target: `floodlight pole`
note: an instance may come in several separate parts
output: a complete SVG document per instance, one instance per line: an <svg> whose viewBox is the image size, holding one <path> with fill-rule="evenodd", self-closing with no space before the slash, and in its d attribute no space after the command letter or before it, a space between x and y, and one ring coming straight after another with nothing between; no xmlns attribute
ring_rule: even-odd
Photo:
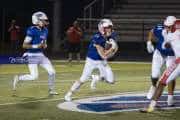
<svg viewBox="0 0 180 120"><path fill-rule="evenodd" d="M53 33L52 31L53 39L52 37L53 42L52 51L54 52L58 52L59 50L60 43L61 41L61 8L62 0L48 0L53 2L53 23L52 21L53 27Z"/></svg>
<svg viewBox="0 0 180 120"><path fill-rule="evenodd" d="M6 17L5 13L6 13L4 6L3 8L2 11L3 16L2 14L2 45L5 41L5 30L6 32L5 27L5 18L6 20L5 15Z"/></svg>

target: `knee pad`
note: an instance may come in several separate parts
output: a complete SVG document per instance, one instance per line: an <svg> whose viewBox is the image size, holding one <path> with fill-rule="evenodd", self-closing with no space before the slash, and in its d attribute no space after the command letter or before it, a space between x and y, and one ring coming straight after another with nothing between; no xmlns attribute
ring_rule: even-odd
<svg viewBox="0 0 180 120"><path fill-rule="evenodd" d="M151 76L151 81L153 86L156 86L157 82L159 78L152 78Z"/></svg>

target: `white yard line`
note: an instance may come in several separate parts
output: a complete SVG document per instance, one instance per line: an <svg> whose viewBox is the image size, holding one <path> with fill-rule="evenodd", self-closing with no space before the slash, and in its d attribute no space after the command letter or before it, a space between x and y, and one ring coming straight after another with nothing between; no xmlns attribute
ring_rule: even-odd
<svg viewBox="0 0 180 120"><path fill-rule="evenodd" d="M132 77L134 76L129 76L125 77L127 76L123 76L118 79L126 79L126 83L127 82L138 82L134 80L143 79L150 79L150 77L148 76L140 76ZM27 81L23 81L19 84L34 85L47 85L48 81L49 80L37 80L33 81L29 81L25 82ZM56 84L61 83L71 83L77 80L79 79L62 80L63 78L62 79L58 79L57 77ZM0 84L0 86L6 86L10 84L10 83L6 84ZM121 82L125 82L125 81L118 80L115 82L119 82L117 83ZM150 82L147 80L148 81L143 80L145 81L138 81L141 82ZM90 79L86 82L90 82L91 80ZM3 79L2 77L1 79Z"/></svg>
<svg viewBox="0 0 180 120"><path fill-rule="evenodd" d="M134 63L132 64L151 64L151 62L145 62L139 61L141 62L128 61L108 61L108 63L116 63L120 64L125 63L130 64ZM52 62L58 63L62 63L60 62L65 63L63 62L68 63L68 61L66 60L52 60ZM84 63L85 61L86 60L81 60L80 63ZM77 63L75 61L72 63Z"/></svg>
<svg viewBox="0 0 180 120"><path fill-rule="evenodd" d="M11 105L24 104L30 103L43 102L49 102L54 101L63 100L65 99L61 97L61 98L52 99L42 100L38 100L23 102L14 102L4 103L0 104L0 106ZM81 98L85 99L84 98L96 97L100 97L112 95L116 95L119 94L117 95L122 94L135 93L133 92L125 92L123 93L119 93L109 94L103 95L91 96L77 97L72 97L72 98L77 100L78 99L83 99ZM143 93L139 91L139 92L136 93ZM42 98L37 98L40 99Z"/></svg>
<svg viewBox="0 0 180 120"><path fill-rule="evenodd" d="M76 101L79 99L84 99L92 97L94 98L97 97L105 97L110 96L114 95L112 96L120 95L133 94L131 95L136 94L145 94L145 92L143 91L138 91L134 92L135 91L131 92L124 92L120 93L120 92L112 94L100 95L91 96L77 97L73 97L71 98L76 99ZM31 103L42 102L49 102L53 101L63 100L65 99L61 97L61 98L52 99L42 100L38 100L23 102L14 102L4 103L0 104L0 106L12 105L23 104ZM178 90L174 92L179 92L179 90ZM37 98L40 99L42 98ZM64 101L60 101L62 102Z"/></svg>

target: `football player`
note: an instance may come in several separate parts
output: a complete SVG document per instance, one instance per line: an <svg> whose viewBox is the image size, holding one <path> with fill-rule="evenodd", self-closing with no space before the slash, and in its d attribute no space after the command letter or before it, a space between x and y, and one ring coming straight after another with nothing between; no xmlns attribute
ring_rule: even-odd
<svg viewBox="0 0 180 120"><path fill-rule="evenodd" d="M165 28L163 24L158 24L149 32L147 44L147 50L150 54L151 53L153 52L152 65L151 74L151 78L152 86L151 86L147 95L147 98L150 99L151 99L155 91L157 83L158 80L160 75L161 75L161 71L164 64L168 67L172 64L175 59L174 53L172 49L170 48L165 48L167 49L162 48L162 45L164 41L165 36L166 38L167 31L166 26ZM172 82L168 84L168 97L167 102L169 106L173 105L173 94L175 86L175 81L172 81ZM157 38L156 48L154 50L154 47L152 43L152 41L154 37ZM168 16L171 17L174 19L173 16Z"/></svg>
<svg viewBox="0 0 180 120"><path fill-rule="evenodd" d="M75 93L80 86L89 78L91 74L94 69L99 69L105 81L106 80L108 83L113 84L114 82L114 78L113 73L110 66L107 64L107 60L108 56L112 56L110 55L117 51L117 45L114 39L111 35L112 35L113 28L113 24L111 20L109 19L103 19L99 22L98 27L98 32L94 34L90 42L87 54L86 62L81 76L80 79L80 80L75 81L75 82L65 96L65 100L67 101L71 101L72 100L71 97L73 93ZM105 45L107 41L110 45L111 43L111 48L107 50L105 50Z"/></svg>
<svg viewBox="0 0 180 120"><path fill-rule="evenodd" d="M104 81L105 80L104 76L106 76L103 74L107 72L104 72L104 69L97 69L99 70L99 74L92 74L91 77L91 82L90 86L92 90L95 90L96 88L96 84L100 81ZM104 50L105 48L105 51L110 49L112 46L110 42L109 44L109 39L107 42L106 40L105 46ZM109 58L113 57L116 52L117 52L118 48L118 45L115 50L110 54L106 57ZM114 40L118 40L117 39L116 36L117 38L117 33L113 30L111 36Z"/></svg>
<svg viewBox="0 0 180 120"><path fill-rule="evenodd" d="M49 94L51 95L55 95L59 94L55 91L55 71L49 59L43 54L43 50L47 48L46 39L47 41L48 32L47 25L49 24L47 15L45 13L38 11L40 12L35 12L32 16L32 22L34 25L29 27L27 30L25 40L24 38L23 48L27 50L26 51L23 56L28 58L28 66L30 73L30 74L19 75L15 75L13 83L13 90L16 90L16 86L19 81L26 81L38 79L38 65L39 65L45 69L48 73L48 78Z"/></svg>
<svg viewBox="0 0 180 120"><path fill-rule="evenodd" d="M148 107L148 108L141 110L143 112L153 112L157 103L157 101L160 97L162 93L164 88L166 85L167 84L176 79L180 74L180 26L180 21L176 21L176 17L172 16L168 16L164 22L164 25L168 28L167 35L165 38L165 42L163 43L163 47L166 48L167 48L171 47L173 50L175 54L176 59L175 60L163 73L159 81L159 83L156 90Z"/></svg>

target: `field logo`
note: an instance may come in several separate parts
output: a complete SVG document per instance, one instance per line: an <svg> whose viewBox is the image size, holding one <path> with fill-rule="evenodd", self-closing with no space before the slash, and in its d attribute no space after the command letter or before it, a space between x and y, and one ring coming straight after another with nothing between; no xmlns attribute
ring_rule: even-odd
<svg viewBox="0 0 180 120"><path fill-rule="evenodd" d="M118 112L129 111L136 111L142 108L143 108L147 107L150 101L146 98L145 94L134 94L130 93L128 94L121 94L112 96L100 97L89 98L85 99L77 100L70 102L66 102L58 104L58 108L65 110L74 111L91 113L102 114ZM167 93L163 94L158 102L158 106L162 109L173 109L180 108L180 90L179 92L175 92L174 98L176 102L175 103L174 107L168 107L167 104Z"/></svg>

